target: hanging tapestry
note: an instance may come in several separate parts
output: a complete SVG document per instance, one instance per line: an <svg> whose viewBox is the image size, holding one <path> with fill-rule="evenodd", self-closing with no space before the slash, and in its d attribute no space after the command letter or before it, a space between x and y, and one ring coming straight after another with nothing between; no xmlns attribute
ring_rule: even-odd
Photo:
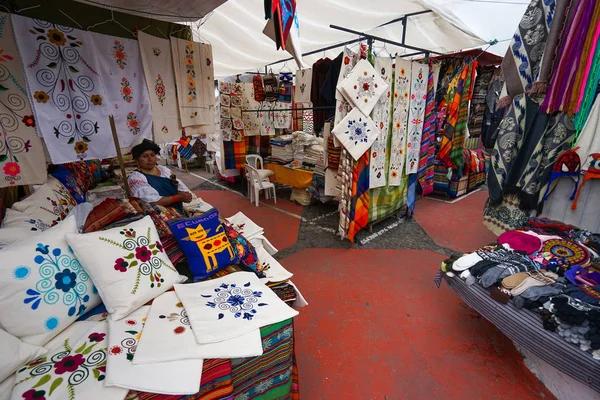
<svg viewBox="0 0 600 400"><path fill-rule="evenodd" d="M417 172L419 163L421 139L423 131L423 123L426 105L427 95L427 87L429 72L429 65L423 64L417 62L413 62L411 68L412 68L411 91L409 106L408 129L406 174L412 174Z"/></svg>
<svg viewBox="0 0 600 400"><path fill-rule="evenodd" d="M484 113L486 106L486 97L488 93L488 89L496 68L494 67L486 67L480 66L477 70L477 77L474 84L473 97L471 103L471 105L468 126L469 132L469 136L473 138L480 136L483 127Z"/></svg>
<svg viewBox="0 0 600 400"><path fill-rule="evenodd" d="M212 48L210 44L199 43L171 37L171 47L178 97L179 110L182 127L212 124L212 112L214 112L214 78Z"/></svg>
<svg viewBox="0 0 600 400"><path fill-rule="evenodd" d="M553 18L556 0L533 0L527 8L510 44L502 63L502 70L505 76L508 95L512 98L531 89L532 85L538 78L542 56L552 57L551 52L544 53L547 35Z"/></svg>
<svg viewBox="0 0 600 400"><path fill-rule="evenodd" d="M467 131L467 124L469 108L469 104L473 87L474 76L477 66L477 61L473 61L468 65L464 89L460 101L458 111L458 119L457 119L454 133L452 137L452 143L450 155L451 160L456 169L460 170L464 162L463 150Z"/></svg>
<svg viewBox="0 0 600 400"><path fill-rule="evenodd" d="M44 184L47 179L45 155L41 140L36 134L36 121L32 112L25 86L25 79L23 73L23 68L16 45L9 15L0 12L0 41L2 45L0 51L0 111L0 167L4 178L0 180L0 188L15 185Z"/></svg>
<svg viewBox="0 0 600 400"><path fill-rule="evenodd" d="M149 106L148 88L144 77L139 47L135 40L119 38L97 33L90 33L89 35L98 60L98 72L104 87L106 96L105 100L109 114L113 114L120 148L128 148L139 138L152 139L152 112Z"/></svg>
<svg viewBox="0 0 600 400"><path fill-rule="evenodd" d="M312 109L306 109L302 111L302 122L303 132L310 134L314 134L314 114ZM311 106L312 108L312 103L308 103L310 108Z"/></svg>
<svg viewBox="0 0 600 400"><path fill-rule="evenodd" d="M173 64L171 54L171 44L169 40L154 37L143 32L138 32L138 40L146 82L148 89L152 110L154 141L159 144L177 141L181 136L181 127L174 77Z"/></svg>
<svg viewBox="0 0 600 400"><path fill-rule="evenodd" d="M223 153L224 165L226 170L243 169L246 162L246 148L245 141L238 142L230 141L223 141Z"/></svg>
<svg viewBox="0 0 600 400"><path fill-rule="evenodd" d="M347 47L345 47L339 76L336 88L336 109L334 122L337 124L340 121L351 111L352 107L340 91L340 87L346 78L352 71L359 59L360 55L359 53L355 53Z"/></svg>
<svg viewBox="0 0 600 400"><path fill-rule="evenodd" d="M421 144L419 166L417 173L419 183L421 187L423 196L427 195L433 192L434 169L435 145L434 147L436 133L435 98L437 76L439 73L439 65L432 65L430 67L427 85L427 96L422 139Z"/></svg>
<svg viewBox="0 0 600 400"><path fill-rule="evenodd" d="M13 15L12 19L16 39L23 62L27 84L39 131L42 135L53 163L60 164L87 159L98 159L116 157L116 152L110 128L104 90L98 74L98 65L88 32L44 21Z"/></svg>
<svg viewBox="0 0 600 400"><path fill-rule="evenodd" d="M312 67L307 69L297 70L295 78L295 86L294 101L298 103L305 103L310 102L310 98L312 81Z"/></svg>
<svg viewBox="0 0 600 400"><path fill-rule="evenodd" d="M244 136L247 137L260 135L260 114L258 111L246 112L248 110L258 110L260 107L260 103L255 100L254 89L254 85L251 83L242 83L243 95L242 108L243 110L242 119L244 123Z"/></svg>
<svg viewBox="0 0 600 400"><path fill-rule="evenodd" d="M244 84L240 83L236 83L220 82L219 86L220 90L220 127L222 136L224 141L232 140L236 142L242 142L245 135L244 130L245 124L243 120L242 110L244 106L245 93Z"/></svg>
<svg viewBox="0 0 600 400"><path fill-rule="evenodd" d="M336 125L332 132L356 161L368 150L376 139L378 134L378 130L370 117L364 115L358 108L354 108L342 121Z"/></svg>
<svg viewBox="0 0 600 400"><path fill-rule="evenodd" d="M375 61L375 69L383 80L389 85L388 89L376 104L372 115L378 134L371 148L370 171L370 181L369 188L384 187L387 183L387 176L385 167L386 163L388 137L391 115L391 97L393 73L393 63L391 58L387 57L378 57Z"/></svg>
<svg viewBox="0 0 600 400"><path fill-rule="evenodd" d="M366 151L354 165L353 170L351 195L348 232L347 236L351 243L354 243L356 235L359 231L367 226L369 221L369 165L370 153Z"/></svg>
<svg viewBox="0 0 600 400"><path fill-rule="evenodd" d="M360 60L339 87L344 96L351 104L365 115L369 115L377 103L380 97L387 91L389 86L379 75L369 61L365 60Z"/></svg>
<svg viewBox="0 0 600 400"><path fill-rule="evenodd" d="M408 109L411 90L411 85L412 67L410 62L397 57L395 64L395 78L394 101L393 116L391 152L389 171L389 185L394 186L399 186L401 182L401 177L404 170L406 141L407 139Z"/></svg>

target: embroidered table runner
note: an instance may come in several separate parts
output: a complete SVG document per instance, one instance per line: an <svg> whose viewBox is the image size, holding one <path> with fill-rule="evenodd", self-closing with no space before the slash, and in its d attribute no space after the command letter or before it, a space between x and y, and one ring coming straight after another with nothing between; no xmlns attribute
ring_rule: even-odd
<svg viewBox="0 0 600 400"><path fill-rule="evenodd" d="M53 163L60 164L82 160L115 157L116 153L109 124L105 94L98 72L98 66L89 32L47 22L19 16L13 14L12 19L16 39L23 62L31 101L34 111L37 126L45 142Z"/></svg>
<svg viewBox="0 0 600 400"><path fill-rule="evenodd" d="M411 89L410 85L412 72L411 62L397 57L395 65L395 81L394 104L391 148L389 178L389 185L394 186L400 186L406 157L405 152L407 136L408 112L409 101Z"/></svg>
<svg viewBox="0 0 600 400"><path fill-rule="evenodd" d="M373 111L373 120L378 131L377 137L371 148L370 171L370 181L369 188L375 188L387 185L387 171L385 170L386 162L388 136L391 113L392 68L392 60L388 57L378 57L375 61L375 70L385 82L389 85L388 89L381 97L377 103Z"/></svg>
<svg viewBox="0 0 600 400"><path fill-rule="evenodd" d="M427 84L429 73L429 65L416 62L412 62L412 74L411 91L409 108L408 131L406 174L412 174L417 172L419 163L421 139L423 131L423 124L427 95Z"/></svg>
<svg viewBox="0 0 600 400"><path fill-rule="evenodd" d="M294 101L298 103L305 103L311 101L310 96L311 92L312 80L312 67L307 69L297 70L295 78L295 86Z"/></svg>
<svg viewBox="0 0 600 400"><path fill-rule="evenodd" d="M178 90L178 102L182 126L207 125L212 123L212 112L214 112L214 76L212 60L212 45L194 42L171 37L171 48L175 73L175 80Z"/></svg>
<svg viewBox="0 0 600 400"><path fill-rule="evenodd" d="M0 38L2 45L0 69L0 106L0 167L4 177L0 182L0 187L15 185L41 184L46 182L47 178L45 156L41 140L36 133L36 123L25 87L25 79L20 56L17 49L9 14L0 13Z"/></svg>
<svg viewBox="0 0 600 400"><path fill-rule="evenodd" d="M138 32L138 40L146 82L148 89L152 109L154 141L159 144L177 141L181 136L181 127L175 86L173 66L171 55L171 44L169 40L154 37L143 32Z"/></svg>
<svg viewBox="0 0 600 400"><path fill-rule="evenodd" d="M137 138L142 138L152 139L152 114L146 82L144 77L139 47L135 40L119 38L97 33L89 33L90 38L98 59L99 73L106 95L105 99L109 113L114 117L120 148L129 148Z"/></svg>

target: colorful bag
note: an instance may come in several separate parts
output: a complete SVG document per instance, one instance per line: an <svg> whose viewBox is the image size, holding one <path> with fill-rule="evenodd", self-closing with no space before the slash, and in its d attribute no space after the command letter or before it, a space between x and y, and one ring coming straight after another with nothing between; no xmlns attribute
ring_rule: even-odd
<svg viewBox="0 0 600 400"><path fill-rule="evenodd" d="M255 101L261 102L265 101L265 91L263 85L263 81L261 75L258 74L253 77L254 97Z"/></svg>
<svg viewBox="0 0 600 400"><path fill-rule="evenodd" d="M219 214L216 209L212 209L201 215L189 218L181 219L176 219L168 221L169 228L177 240L187 258L194 280L199 280L204 279L212 275L218 271L238 261L235 253L223 226L219 220Z"/></svg>
<svg viewBox="0 0 600 400"><path fill-rule="evenodd" d="M276 102L279 98L279 89L277 79L273 73L265 74L264 82L264 86L265 100L269 102Z"/></svg>

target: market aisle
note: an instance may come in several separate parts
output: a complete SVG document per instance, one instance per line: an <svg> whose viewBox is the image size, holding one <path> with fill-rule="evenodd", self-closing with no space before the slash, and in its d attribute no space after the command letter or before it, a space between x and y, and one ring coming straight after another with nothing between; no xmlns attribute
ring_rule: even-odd
<svg viewBox="0 0 600 400"><path fill-rule="evenodd" d="M451 204L427 198L422 199L416 204L414 217L419 224L439 246L462 252L469 252L495 241L497 237L483 225L483 207L488 197L487 191L481 190Z"/></svg>
<svg viewBox="0 0 600 400"><path fill-rule="evenodd" d="M310 399L535 399L541 398L552 399L553 395L526 369L512 343L494 327L464 304L447 286L437 289L431 280L444 256L429 251L407 250L354 250L312 249L299 252L281 261L295 275L293 279L311 304L296 319L296 335L302 397Z"/></svg>

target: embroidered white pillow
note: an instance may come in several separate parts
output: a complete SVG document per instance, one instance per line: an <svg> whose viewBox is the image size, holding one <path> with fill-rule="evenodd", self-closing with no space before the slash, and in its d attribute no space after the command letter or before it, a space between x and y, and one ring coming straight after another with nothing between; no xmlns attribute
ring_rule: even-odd
<svg viewBox="0 0 600 400"><path fill-rule="evenodd" d="M22 212L34 219L38 219L51 226L56 225L59 221L64 220L72 209L76 206L76 202L69 192L59 181L54 178L49 176L48 181L32 194L28 197L12 206L14 210Z"/></svg>
<svg viewBox="0 0 600 400"><path fill-rule="evenodd" d="M380 97L388 90L389 86L380 76L370 63L366 60L361 60L356 65L352 71L340 85L340 90L346 99L366 115L369 115L377 103Z"/></svg>
<svg viewBox="0 0 600 400"><path fill-rule="evenodd" d="M93 280L109 314L116 320L122 319L146 303L186 279L178 274L164 251L151 217L147 216L141 220L132 223L126 226L103 231L84 234L72 234L67 236L67 240L85 269Z"/></svg>
<svg viewBox="0 0 600 400"><path fill-rule="evenodd" d="M291 318L299 314L284 302L252 272L237 272L217 279L185 285L175 285L175 291L185 307L196 341L201 344L218 342L235 338L253 331L259 328Z"/></svg>
<svg viewBox="0 0 600 400"><path fill-rule="evenodd" d="M25 343L18 338L1 329L0 330L0 382L4 380L16 371L24 364L44 355L47 351L45 348Z"/></svg>
<svg viewBox="0 0 600 400"><path fill-rule="evenodd" d="M74 399L97 400L120 400L124 399L128 391L124 389L105 386L107 355L107 322L103 321L95 324L82 335L78 332L76 336L67 336L58 346L53 348L43 357L21 367L16 374L17 383L14 387L11 400L38 399L55 400Z"/></svg>
<svg viewBox="0 0 600 400"><path fill-rule="evenodd" d="M332 132L356 161L371 147L371 146L378 137L379 131L372 119L364 114L355 107L343 120L336 125Z"/></svg>
<svg viewBox="0 0 600 400"><path fill-rule="evenodd" d="M191 329L190 322L185 309L174 291L169 291L154 299L144 325L143 334L137 346L133 360L134 365L140 364L159 363L187 359L240 358L260 356L263 352L261 334L259 329L233 339L207 344L198 344Z"/></svg>
<svg viewBox="0 0 600 400"><path fill-rule="evenodd" d="M11 244L30 237L33 235L51 228L49 225L40 220L18 211L10 209L6 209L6 214L0 229L0 249Z"/></svg>
<svg viewBox="0 0 600 400"><path fill-rule="evenodd" d="M27 239L14 244L0 251L0 275L4 277L0 282L0 324L6 331L28 343L42 346L85 313L100 303L100 299L95 290L92 281L71 250L64 236L77 232L75 217L70 217L56 226Z"/></svg>

